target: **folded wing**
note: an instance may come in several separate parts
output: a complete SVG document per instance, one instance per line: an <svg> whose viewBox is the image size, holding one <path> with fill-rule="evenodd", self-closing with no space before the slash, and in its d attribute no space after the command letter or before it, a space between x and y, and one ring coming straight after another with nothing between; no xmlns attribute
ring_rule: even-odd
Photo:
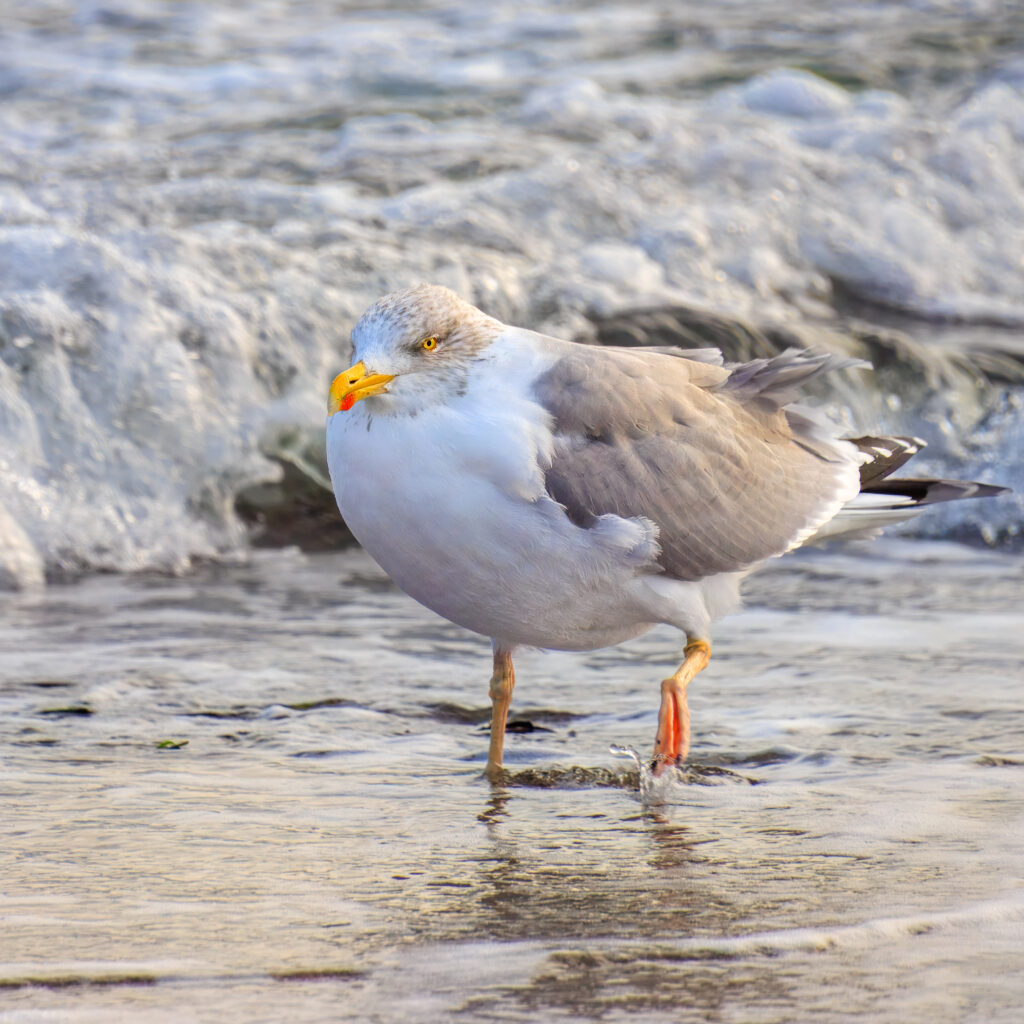
<svg viewBox="0 0 1024 1024"><path fill-rule="evenodd" d="M831 518L858 491L861 456L853 445L839 440L805 412L787 407L799 385L817 374L851 365L852 361L795 351L729 368L650 350L589 347L560 343L556 363L534 384L538 400L553 416L554 454L545 476L549 493L576 523L585 527L604 514L651 519L659 529L660 566L675 579L696 580L717 573L739 571L796 546Z"/></svg>

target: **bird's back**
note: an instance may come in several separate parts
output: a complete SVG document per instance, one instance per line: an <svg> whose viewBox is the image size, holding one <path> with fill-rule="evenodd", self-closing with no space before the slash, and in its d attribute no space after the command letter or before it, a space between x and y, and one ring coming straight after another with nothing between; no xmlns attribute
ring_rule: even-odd
<svg viewBox="0 0 1024 1024"><path fill-rule="evenodd" d="M802 412L786 407L795 386L812 375L845 365L841 360L795 352L728 369L658 352L565 345L560 357L536 383L537 398L553 417L554 454L546 475L547 490L581 526L604 514L651 519L659 529L662 568L675 579L696 580L718 573L739 571L795 546L830 519L858 490L858 452Z"/></svg>

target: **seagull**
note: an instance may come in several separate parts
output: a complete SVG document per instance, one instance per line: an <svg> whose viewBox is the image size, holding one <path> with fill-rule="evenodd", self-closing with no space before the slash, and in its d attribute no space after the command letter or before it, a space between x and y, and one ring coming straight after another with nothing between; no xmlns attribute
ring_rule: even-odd
<svg viewBox="0 0 1024 1024"><path fill-rule="evenodd" d="M841 438L812 412L792 405L800 385L822 374L867 363L797 349L729 366L715 349L623 348L565 341L501 323L441 286L423 285L384 296L367 310L352 330L354 364L332 380L328 398L327 459L339 510L358 542L409 596L450 621L492 639L491 728L486 775L501 779L506 720L515 680L512 654L521 646L583 652L627 641L664 622L686 637L682 663L663 681L652 765L655 775L684 762L690 746L689 683L709 664L711 622L739 606L741 581L766 561L814 540L870 532L939 501L999 494L1004 488L958 481L894 479L890 474L924 445L918 438Z"/></svg>

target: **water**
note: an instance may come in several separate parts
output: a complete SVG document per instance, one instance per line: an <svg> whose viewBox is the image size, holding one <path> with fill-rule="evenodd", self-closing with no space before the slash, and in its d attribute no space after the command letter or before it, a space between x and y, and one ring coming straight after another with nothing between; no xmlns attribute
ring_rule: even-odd
<svg viewBox="0 0 1024 1024"><path fill-rule="evenodd" d="M717 627L713 663L691 688L696 765L721 769L720 785L675 784L643 803L629 765L608 753L613 742L648 750L655 730L659 681L671 666L678 640L668 629L593 655L522 654L512 717L535 728L508 736L508 784L492 789L484 780L489 652L486 642L445 624L397 592L361 551L312 557L271 551L240 567L210 567L184 579L101 577L2 598L0 1020L312 1020L741 1020L1014 1021L1024 994L1019 959L1024 930L1024 730L1018 708L1024 651L1024 566L1019 557L925 542L886 542L842 554L809 552L775 563L752 581L747 609Z"/></svg>
<svg viewBox="0 0 1024 1024"><path fill-rule="evenodd" d="M1024 346L1024 126L1024 21L1017 5L996 2L530 3L388 3L13 0L0 13L0 1021L620 1021L1015 1021L1019 1018L1024 910L1024 732L1019 711L1024 645ZM408 602L345 537L323 480L323 402L328 381L349 362L348 328L379 294L423 280L446 284L508 322L597 342L720 344L730 359L811 344L872 359L876 374L841 377L815 396L847 430L917 434L930 442L915 468L1013 485L1016 494L929 512L910 527L917 540L786 558L750 581L748 610L717 626L713 664L692 687L695 769L653 785L611 746L651 747L660 679L670 670L678 639L666 630L594 655L521 654L505 784L485 784L488 646ZM973 549L919 538L970 538Z"/></svg>
<svg viewBox="0 0 1024 1024"><path fill-rule="evenodd" d="M0 47L0 583L17 586L86 569L183 571L193 560L241 552L248 541L235 501L262 520L269 502L300 510L323 468L320 444L325 386L348 361L348 328L379 294L426 279L451 286L505 320L567 336L593 336L595 319L650 308L694 307L796 335L804 344L859 347L880 369L828 397L853 430L912 432L930 441L924 471L980 476L1017 487L1018 495L920 520L921 531L1012 543L1024 521L1020 326L1024 244L1024 21L1016 5L1000 3L717 3L511 3L362 4L265 0L250 4L147 0L23 0L3 6Z"/></svg>

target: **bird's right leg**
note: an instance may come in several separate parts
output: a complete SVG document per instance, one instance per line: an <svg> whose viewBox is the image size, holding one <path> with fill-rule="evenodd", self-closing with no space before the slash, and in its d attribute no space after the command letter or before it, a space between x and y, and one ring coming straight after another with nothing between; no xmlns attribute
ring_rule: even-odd
<svg viewBox="0 0 1024 1024"><path fill-rule="evenodd" d="M662 695L652 769L657 777L670 765L681 764L687 756L690 743L690 718L687 696L687 687L696 675L706 667L710 659L711 648L707 641L698 639L689 642L684 651L684 661L672 676L664 680L661 685Z"/></svg>
<svg viewBox="0 0 1024 1024"><path fill-rule="evenodd" d="M494 645L493 672L490 683L490 696L492 700L492 712L488 760L485 773L491 781L498 781L502 773L503 746L507 716L515 681L514 669L510 652L501 649Z"/></svg>

